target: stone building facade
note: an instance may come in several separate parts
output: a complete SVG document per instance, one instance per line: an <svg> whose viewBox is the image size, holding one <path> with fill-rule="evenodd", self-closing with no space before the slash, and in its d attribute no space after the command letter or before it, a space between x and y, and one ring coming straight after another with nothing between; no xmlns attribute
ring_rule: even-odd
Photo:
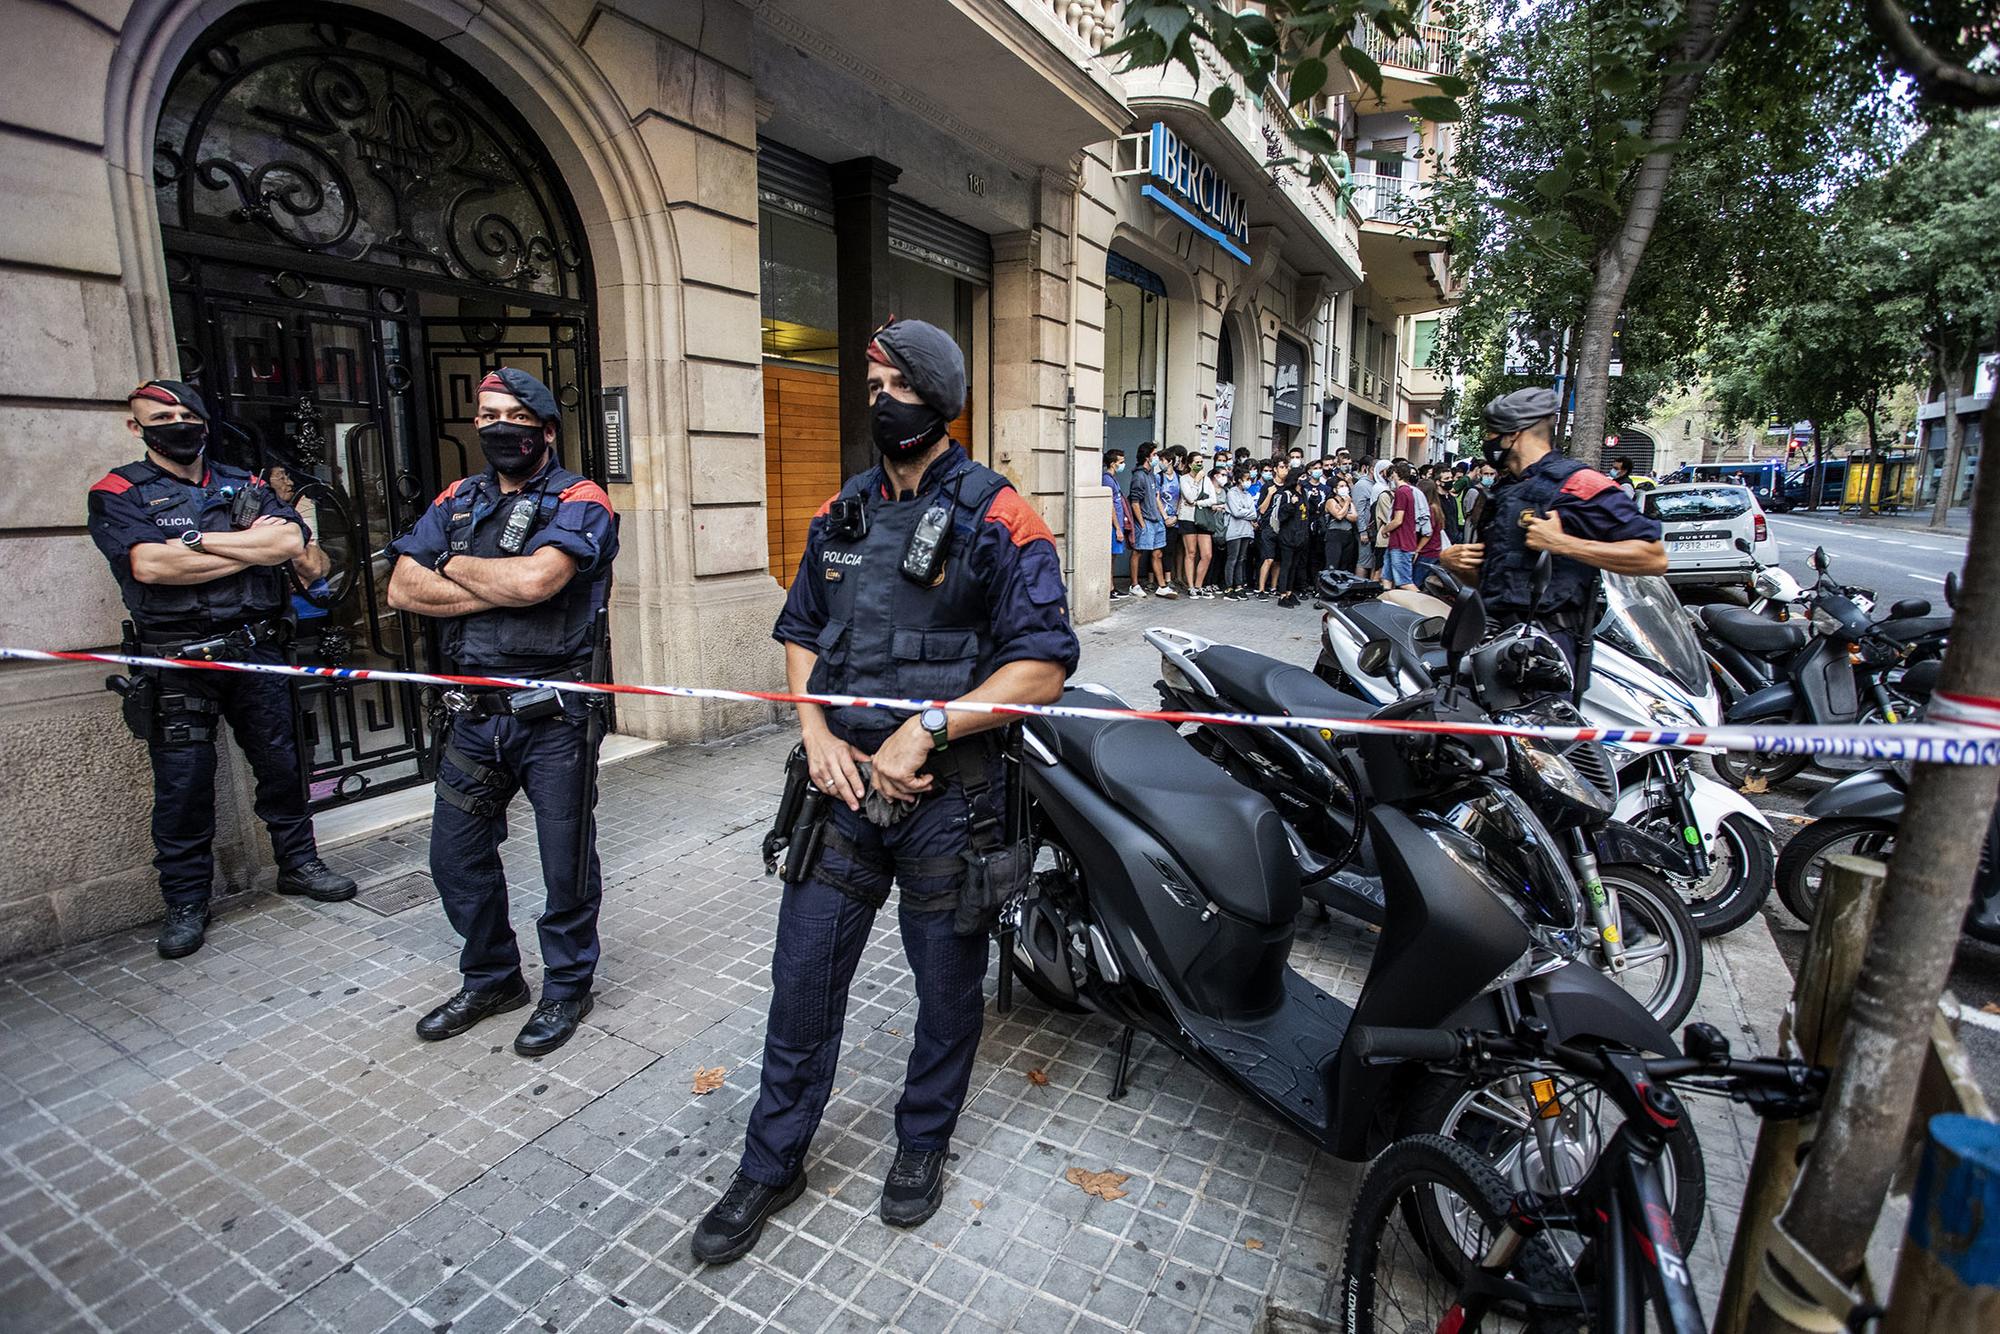
<svg viewBox="0 0 2000 1334"><path fill-rule="evenodd" d="M423 669L438 664L429 632L385 606L382 546L469 463L471 388L494 363L547 378L564 402L564 462L602 480L622 518L614 592L614 668L622 680L765 688L783 677L768 632L810 511L869 456L858 349L889 314L919 315L955 331L972 367L971 402L957 434L1038 504L1061 542L1078 620L1107 609L1111 496L1100 484L1098 450L1123 432L1180 443L1343 444L1350 401L1383 407L1393 396L1361 381L1353 328L1394 368L1397 317L1443 295L1424 283L1424 252L1363 197L1344 199L1278 160L1284 108L1244 103L1217 125L1185 72L1120 76L1097 54L1114 35L1115 4L1065 0L836 0L387 0L306 6L203 0L64 1L17 14L20 58L0 95L0 445L15 483L0 502L0 557L14 578L0 609L0 644L63 649L116 645L122 610L83 525L85 488L137 452L124 427L126 392L153 375L194 381L217 407L216 453L285 477L336 565L330 582L298 593L300 661ZM13 664L0 668L0 780L15 796L0 819L0 958L50 948L156 915L145 815L151 789L142 745L124 734L98 668ZM301 686L313 801L342 806L420 782L423 703L407 686ZM675 741L725 734L770 717L762 705L649 701L621 705L619 731ZM268 858L240 765L226 762L218 856L225 888L253 885ZM1371 288L1368 245L1396 267L1394 282ZM1189 156L1140 161L1164 132Z"/></svg>

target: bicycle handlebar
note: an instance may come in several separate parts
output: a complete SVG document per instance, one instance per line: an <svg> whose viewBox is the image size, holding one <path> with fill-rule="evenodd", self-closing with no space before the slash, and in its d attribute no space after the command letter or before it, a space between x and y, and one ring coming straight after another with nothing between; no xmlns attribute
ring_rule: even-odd
<svg viewBox="0 0 2000 1334"><path fill-rule="evenodd" d="M1550 1062L1573 1074L1595 1079L1611 1072L1603 1057L1581 1048L1493 1032L1464 1029L1454 1031L1361 1025L1350 1032L1348 1039L1359 1059L1367 1065L1411 1060L1434 1064L1472 1063L1490 1059ZM1824 1085L1825 1071L1800 1061L1755 1057L1741 1058L1729 1056L1725 1047L1700 1054L1638 1058L1651 1078L1661 1083L1701 1076L1724 1078L1741 1091L1802 1091Z"/></svg>

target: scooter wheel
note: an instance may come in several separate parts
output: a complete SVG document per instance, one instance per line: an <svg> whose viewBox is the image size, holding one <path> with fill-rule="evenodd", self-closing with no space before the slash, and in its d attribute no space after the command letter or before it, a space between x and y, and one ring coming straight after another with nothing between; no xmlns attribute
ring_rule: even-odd
<svg viewBox="0 0 2000 1334"><path fill-rule="evenodd" d="M1803 755L1726 752L1711 757L1714 768L1720 780L1741 791L1752 778L1760 779L1767 787L1786 782L1802 773L1810 764L1810 758Z"/></svg>
<svg viewBox="0 0 2000 1334"><path fill-rule="evenodd" d="M1050 1009L1061 1013L1074 1014L1089 1013L1088 1007L1062 996L1049 986L1035 970L1022 964L1012 956L1011 952L1006 952L1003 956L1004 965L1012 968L1016 977L1038 1002Z"/></svg>
<svg viewBox="0 0 2000 1334"><path fill-rule="evenodd" d="M1849 853L1886 860L1894 848L1896 827L1886 821L1867 819L1821 819L1803 828L1786 846L1777 861L1776 884L1779 897L1791 914L1810 926L1817 913L1825 857L1833 853Z"/></svg>
<svg viewBox="0 0 2000 1334"><path fill-rule="evenodd" d="M1728 933L1755 917L1769 897L1772 888L1776 855L1772 834L1744 816L1734 815L1723 818L1717 829L1717 842L1728 857L1726 880L1717 872L1703 889L1713 888L1706 894L1684 894L1684 901L1700 935L1707 938Z"/></svg>

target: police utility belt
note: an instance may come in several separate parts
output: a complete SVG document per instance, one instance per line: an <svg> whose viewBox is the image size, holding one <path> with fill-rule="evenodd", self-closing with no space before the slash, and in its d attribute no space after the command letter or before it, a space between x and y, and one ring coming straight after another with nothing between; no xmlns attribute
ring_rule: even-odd
<svg viewBox="0 0 2000 1334"><path fill-rule="evenodd" d="M520 721L534 721L560 715L563 711L562 692L553 687L545 686L516 690L447 689L441 692L438 700L449 714L474 719L493 717L511 717ZM579 682L589 679L588 665L575 665L561 670L539 671L532 674L542 679ZM593 696L585 702L595 704L599 701Z"/></svg>
<svg viewBox="0 0 2000 1334"><path fill-rule="evenodd" d="M955 933L967 936L989 933L998 923L1003 904L1027 888L1032 872L1033 846L1025 836L1025 798L1018 759L1010 753L1019 728L1017 724L1000 733L989 733L952 743L947 751L933 755L925 767L942 785L955 777L964 788L970 815L966 853L898 866L901 873L927 876L963 873L958 890L937 907L953 909ZM766 874L779 874L788 887L805 882L829 847L856 861L861 852L832 825L833 799L811 782L806 748L801 742L788 756L780 805L762 845ZM998 814L987 799L997 759L1006 789Z"/></svg>
<svg viewBox="0 0 2000 1334"><path fill-rule="evenodd" d="M168 685L161 669L140 668L127 675L106 677L105 687L120 697L121 718L133 737L152 743L175 745L207 742L214 737L221 706L216 698ZM292 624L282 617L273 617L205 635L155 638L126 621L120 649L124 654L203 661L220 661L246 657L259 647L291 644Z"/></svg>

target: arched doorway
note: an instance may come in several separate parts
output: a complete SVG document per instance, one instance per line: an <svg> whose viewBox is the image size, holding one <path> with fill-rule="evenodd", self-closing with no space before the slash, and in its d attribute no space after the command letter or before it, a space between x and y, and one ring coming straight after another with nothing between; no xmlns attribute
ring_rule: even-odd
<svg viewBox="0 0 2000 1334"><path fill-rule="evenodd" d="M433 665L436 652L420 622L386 607L387 561L374 554L412 522L440 487L478 467L471 421L479 378L494 365L517 366L549 382L565 408L560 447L566 465L603 480L593 388L593 283L581 229L552 161L514 113L472 70L429 39L360 11L316 7L309 23L291 6L255 6L235 13L196 41L173 78L156 126L154 179L180 371L215 407L217 454L267 473L281 491L293 486L334 568L297 589L300 661L394 668ZM300 722L316 806L418 781L427 729L418 691L407 686L302 684Z"/></svg>
<svg viewBox="0 0 2000 1334"><path fill-rule="evenodd" d="M1625 459L1630 465L1634 474L1641 476L1653 476L1657 455L1657 443L1648 431L1627 426L1617 434L1614 442L1603 451L1602 466L1608 469L1618 459Z"/></svg>

